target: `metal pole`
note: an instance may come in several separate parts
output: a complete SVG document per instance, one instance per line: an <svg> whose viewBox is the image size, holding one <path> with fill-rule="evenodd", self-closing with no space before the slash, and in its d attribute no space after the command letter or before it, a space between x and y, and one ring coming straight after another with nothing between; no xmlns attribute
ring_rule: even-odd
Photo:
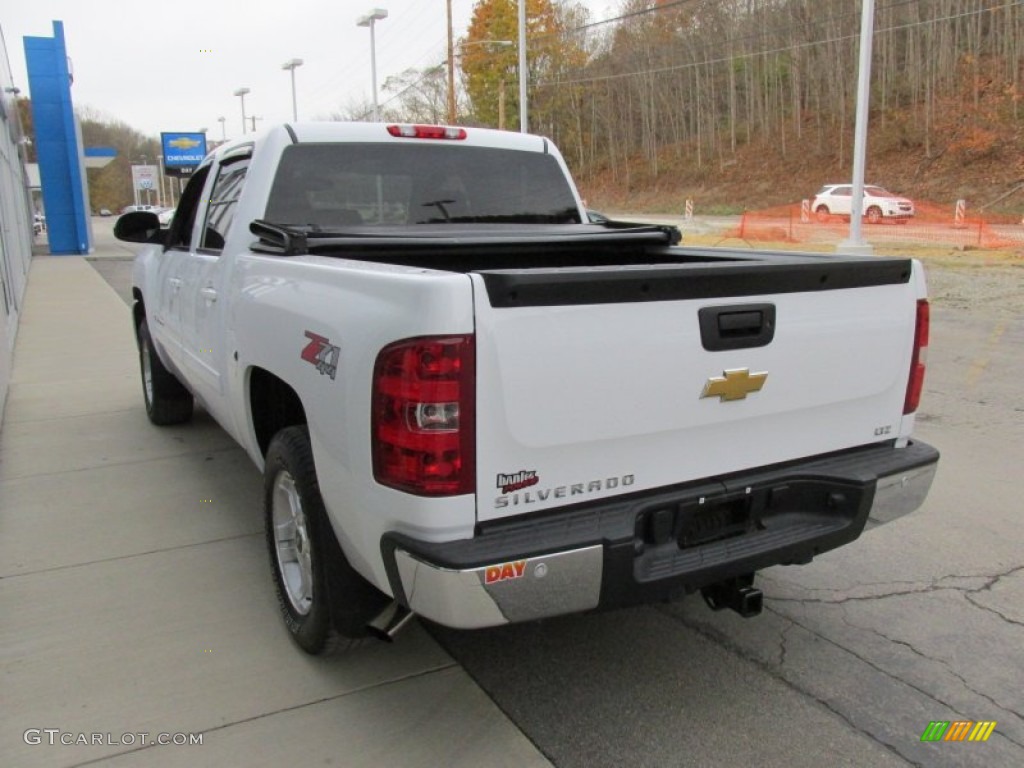
<svg viewBox="0 0 1024 768"><path fill-rule="evenodd" d="M519 0L518 10L519 42L519 79L520 113L520 132L528 132L527 77L526 26L526 0Z"/></svg>
<svg viewBox="0 0 1024 768"><path fill-rule="evenodd" d="M240 97L241 101L242 121L242 129L243 135L247 132L246 127L246 118L245 113L244 98L246 94L250 93L250 89L245 87L237 89L234 93L234 95Z"/></svg>
<svg viewBox="0 0 1024 768"><path fill-rule="evenodd" d="M281 66L284 69L290 70L291 78L292 108L293 106L293 121L297 123L297 102L296 91L295 68L303 64L303 59L293 58Z"/></svg>
<svg viewBox="0 0 1024 768"><path fill-rule="evenodd" d="M373 96L374 114L374 122L380 122L377 88L375 50L375 20L371 16L370 23L371 51L371 75Z"/></svg>
<svg viewBox="0 0 1024 768"><path fill-rule="evenodd" d="M290 68L293 108L293 121L297 123L297 102L296 95L295 72L295 68L294 66Z"/></svg>
<svg viewBox="0 0 1024 768"><path fill-rule="evenodd" d="M874 0L862 0L862 9L857 100L855 127L855 139L851 202L850 230L848 239L837 246L837 252L857 254L872 254L872 247L864 241L862 220L868 120L870 100L871 65L874 22Z"/></svg>
<svg viewBox="0 0 1024 768"><path fill-rule="evenodd" d="M457 119L456 110L456 102L454 84L454 56L453 33L452 10L451 0L447 0L447 28L448 36L447 40L448 48L447 73L448 81L447 107L448 117L447 117L449 125L454 125Z"/></svg>
<svg viewBox="0 0 1024 768"><path fill-rule="evenodd" d="M376 66L375 43L375 21L384 19L388 17L388 13L386 9L380 8L374 8L368 14L357 19L357 26L362 26L369 27L371 39L371 73L373 96L373 114L375 123L380 121L377 89Z"/></svg>

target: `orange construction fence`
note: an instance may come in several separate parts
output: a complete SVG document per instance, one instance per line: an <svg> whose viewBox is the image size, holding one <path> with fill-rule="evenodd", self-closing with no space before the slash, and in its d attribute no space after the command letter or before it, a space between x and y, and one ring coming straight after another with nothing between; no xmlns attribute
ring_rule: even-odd
<svg viewBox="0 0 1024 768"><path fill-rule="evenodd" d="M960 201L946 205L915 201L915 214L912 218L900 220L885 219L875 224L864 222L862 233L867 241L911 244L938 244L964 248L994 249L1024 247L1024 220L1015 216L974 212ZM823 218L811 211L808 202L799 203L744 213L738 228L731 231L728 236L753 241L834 244L848 237L849 217L834 215Z"/></svg>

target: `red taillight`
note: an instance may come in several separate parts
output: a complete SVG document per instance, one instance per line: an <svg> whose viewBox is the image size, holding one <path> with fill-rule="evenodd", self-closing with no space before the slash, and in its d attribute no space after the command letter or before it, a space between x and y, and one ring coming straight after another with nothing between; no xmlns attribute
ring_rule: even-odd
<svg viewBox="0 0 1024 768"><path fill-rule="evenodd" d="M462 140L467 138L467 131L463 128L445 126L410 124L393 124L386 127L389 134L395 137L406 138Z"/></svg>
<svg viewBox="0 0 1024 768"><path fill-rule="evenodd" d="M909 414L915 412L919 405L924 383L926 355L929 341L930 314L929 305L927 299L922 299L917 301L915 336L903 414Z"/></svg>
<svg viewBox="0 0 1024 768"><path fill-rule="evenodd" d="M372 401L373 468L376 481L392 488L423 496L445 496L473 493L475 489L475 369L474 336L409 338L387 346L378 355L374 369Z"/></svg>

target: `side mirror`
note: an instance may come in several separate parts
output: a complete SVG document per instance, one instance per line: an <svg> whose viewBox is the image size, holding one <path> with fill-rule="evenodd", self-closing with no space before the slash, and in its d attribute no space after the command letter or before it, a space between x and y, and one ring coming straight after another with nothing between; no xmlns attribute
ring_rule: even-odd
<svg viewBox="0 0 1024 768"><path fill-rule="evenodd" d="M147 211L137 211L122 215L115 224L113 233L116 238L125 242L140 243L161 243L165 233L161 232L160 223L157 214Z"/></svg>

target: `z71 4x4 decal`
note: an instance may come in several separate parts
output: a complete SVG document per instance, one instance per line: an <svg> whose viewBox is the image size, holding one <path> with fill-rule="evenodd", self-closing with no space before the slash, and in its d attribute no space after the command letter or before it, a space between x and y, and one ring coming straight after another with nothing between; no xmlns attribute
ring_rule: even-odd
<svg viewBox="0 0 1024 768"><path fill-rule="evenodd" d="M321 375L327 374L333 380L335 379L340 350L339 346L329 344L329 339L309 331L305 331L305 336L311 340L303 349L300 355L301 359L315 366Z"/></svg>

